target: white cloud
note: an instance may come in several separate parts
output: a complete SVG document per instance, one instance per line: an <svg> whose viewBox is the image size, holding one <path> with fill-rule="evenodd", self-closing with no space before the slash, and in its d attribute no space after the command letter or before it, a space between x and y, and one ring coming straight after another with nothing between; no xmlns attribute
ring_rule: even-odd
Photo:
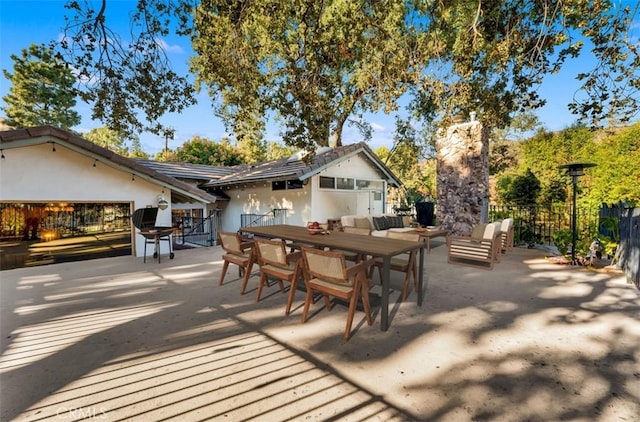
<svg viewBox="0 0 640 422"><path fill-rule="evenodd" d="M171 45L167 43L164 39L156 38L156 42L160 47L162 49L166 52L169 53L177 53L181 54L184 53L184 49L179 45L175 44Z"/></svg>

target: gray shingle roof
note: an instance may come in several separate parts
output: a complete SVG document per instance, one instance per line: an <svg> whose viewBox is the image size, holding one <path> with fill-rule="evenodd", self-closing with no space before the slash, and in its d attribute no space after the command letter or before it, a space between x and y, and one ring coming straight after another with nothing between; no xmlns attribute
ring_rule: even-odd
<svg viewBox="0 0 640 422"><path fill-rule="evenodd" d="M370 160L379 172L382 179L386 180L392 186L400 187L402 183L364 142L324 150L319 150L310 162L306 163L302 158L297 157L282 159L246 166L232 167L233 172L214 179L199 186L206 188L214 188L243 183L297 179L304 180L316 175L326 168L357 155L362 155Z"/></svg>
<svg viewBox="0 0 640 422"><path fill-rule="evenodd" d="M52 142L95 159L104 164L121 170L130 172L138 177L163 185L172 190L172 200L179 202L196 200L207 203L213 203L217 200L227 200L226 196L217 196L209 193L193 185L143 165L130 158L122 156L112 151L97 145L69 132L48 125L28 128L4 131L0 131L0 149L6 150Z"/></svg>

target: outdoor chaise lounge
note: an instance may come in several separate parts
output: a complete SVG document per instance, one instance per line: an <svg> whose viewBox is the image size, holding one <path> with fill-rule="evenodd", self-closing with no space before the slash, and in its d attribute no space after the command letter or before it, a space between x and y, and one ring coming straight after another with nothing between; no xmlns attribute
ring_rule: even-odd
<svg viewBox="0 0 640 422"><path fill-rule="evenodd" d="M493 269L494 263L498 262L502 247L502 242L501 221L487 224L479 224L475 227L471 236L449 236L447 240L448 254L448 262L452 264L457 264L471 266L491 270Z"/></svg>

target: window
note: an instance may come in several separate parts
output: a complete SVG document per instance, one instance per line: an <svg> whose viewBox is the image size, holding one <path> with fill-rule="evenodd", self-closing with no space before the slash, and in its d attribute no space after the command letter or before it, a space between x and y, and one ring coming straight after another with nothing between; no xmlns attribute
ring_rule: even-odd
<svg viewBox="0 0 640 422"><path fill-rule="evenodd" d="M350 178L337 178L336 181L336 187L337 189L346 190L353 190L354 188L354 179Z"/></svg>
<svg viewBox="0 0 640 422"><path fill-rule="evenodd" d="M363 189L368 188L371 182L367 180L361 180L357 179L356 182L357 189Z"/></svg>
<svg viewBox="0 0 640 422"><path fill-rule="evenodd" d="M302 189L303 187L303 183L301 180L297 179L293 180L288 180L287 183L287 189Z"/></svg>
<svg viewBox="0 0 640 422"><path fill-rule="evenodd" d="M320 176L320 188L329 189L335 189L335 178L331 177L328 177Z"/></svg>
<svg viewBox="0 0 640 422"><path fill-rule="evenodd" d="M293 180L280 181L276 181L272 182L272 190L275 191L284 190L299 189L303 189L304 184L301 180L297 179L291 179Z"/></svg>

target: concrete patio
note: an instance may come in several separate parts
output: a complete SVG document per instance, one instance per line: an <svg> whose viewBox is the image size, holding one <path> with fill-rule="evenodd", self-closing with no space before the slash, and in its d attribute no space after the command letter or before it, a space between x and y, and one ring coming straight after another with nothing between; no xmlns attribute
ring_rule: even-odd
<svg viewBox="0 0 640 422"><path fill-rule="evenodd" d="M405 303L398 303L399 289L393 291L389 331L381 332L378 304L374 299L375 325L368 327L358 311L351 340L342 344L346 307L339 304L329 313L317 302L306 325L300 323L303 292L297 294L292 315L284 317L285 296L274 286L264 293L262 302L255 303L256 275L250 281L251 290L241 297L237 270L231 269L224 286L217 286L222 265L220 247L176 251L175 259L148 260L144 265L141 258L121 257L0 271L2 354L0 358L1 421L74 420L88 418L107 421L212 420L237 421L257 420L502 421L628 421L640 419L640 293L623 274L549 263L540 249L516 248L491 271L447 264L445 244L436 240L425 261L425 303L417 308L415 291ZM393 278L398 288L402 277Z"/></svg>

